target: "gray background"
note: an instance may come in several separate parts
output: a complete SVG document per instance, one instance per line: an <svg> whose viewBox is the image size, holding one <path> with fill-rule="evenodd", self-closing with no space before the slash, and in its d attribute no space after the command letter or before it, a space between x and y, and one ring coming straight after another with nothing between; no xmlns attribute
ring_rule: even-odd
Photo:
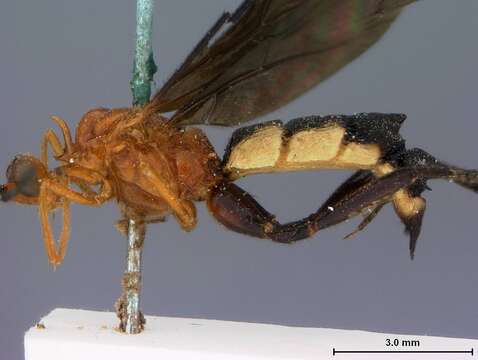
<svg viewBox="0 0 478 360"><path fill-rule="evenodd" d="M478 203L476 195L445 182L433 182L422 234L413 263L408 256L408 239L402 235L402 226L390 207L383 211L369 228L352 241L341 240L354 226L356 220L319 233L313 239L287 247L242 236L222 229L206 212L203 204L199 204L199 224L195 232L184 234L173 220L149 228L144 257L144 286L142 307L147 314L259 322L478 338L478 272L475 259L478 254L476 234ZM377 46L317 88L264 119L288 119L307 114L350 113L365 111L405 112L409 117L402 131L410 146L421 146L439 158L468 167L477 167L477 51L478 1L425 0L409 7ZM123 106L131 104L129 87L134 39L134 1L2 1L0 4L0 107L1 111L0 168L4 170L16 152L38 152L42 133L50 125L49 114L63 116L73 127L85 110L99 106ZM96 209L74 206L72 213L73 232L66 260L55 272L49 267L43 247L35 208L1 205L0 210L0 352L2 359L22 359L22 333L40 317L56 307L110 310L120 291L120 277L123 269L125 241L112 226L119 214L114 203ZM233 9L239 0L158 0L155 14L154 45L159 69L155 87L160 87L223 9ZM256 176L239 182L282 220L291 220L313 212L347 173L335 171ZM231 129L207 129L218 152L222 154Z"/></svg>

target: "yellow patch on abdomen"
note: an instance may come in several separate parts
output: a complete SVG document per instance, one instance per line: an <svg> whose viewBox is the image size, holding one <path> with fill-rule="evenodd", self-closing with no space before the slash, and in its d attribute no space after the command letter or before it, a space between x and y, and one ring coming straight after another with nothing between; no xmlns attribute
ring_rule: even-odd
<svg viewBox="0 0 478 360"><path fill-rule="evenodd" d="M336 157L340 149L345 132L345 129L339 126L330 126L325 128L311 129L294 134L288 142L287 155L285 161L291 164L298 163L324 161L329 161Z"/></svg>
<svg viewBox="0 0 478 360"><path fill-rule="evenodd" d="M316 169L363 169L375 167L381 156L380 147L376 144L363 144L345 141L346 129L336 123L320 128L306 129L291 135L288 139L284 137L284 131L281 125L274 124L258 130L245 138L232 148L225 169L230 172L229 178L234 179L251 174L262 173L309 170Z"/></svg>
<svg viewBox="0 0 478 360"><path fill-rule="evenodd" d="M283 128L278 126L272 126L261 129L235 146L232 150L226 168L246 169L251 170L261 168L273 167L279 159L281 152Z"/></svg>
<svg viewBox="0 0 478 360"><path fill-rule="evenodd" d="M380 159L381 153L379 146L375 144L368 144L351 143L344 145L344 148L340 155L337 159L337 163L342 164L347 164L354 165L361 168L363 167L374 166L378 161Z"/></svg>

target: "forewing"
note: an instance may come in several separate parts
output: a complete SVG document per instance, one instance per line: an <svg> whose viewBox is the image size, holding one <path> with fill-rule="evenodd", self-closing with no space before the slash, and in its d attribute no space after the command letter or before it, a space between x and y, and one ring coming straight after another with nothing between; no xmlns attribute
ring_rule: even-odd
<svg viewBox="0 0 478 360"><path fill-rule="evenodd" d="M284 105L331 75L361 54L381 37L399 13L402 7L416 0L257 0L244 2L233 15L224 14L160 91L155 95L147 109L151 112L167 112L177 110L171 121L177 124L198 124L237 125L274 110ZM211 44L211 40L228 25L228 29Z"/></svg>

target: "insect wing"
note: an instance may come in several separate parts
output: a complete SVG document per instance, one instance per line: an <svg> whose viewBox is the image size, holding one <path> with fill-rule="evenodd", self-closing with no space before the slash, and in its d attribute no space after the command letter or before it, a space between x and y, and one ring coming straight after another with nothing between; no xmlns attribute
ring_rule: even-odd
<svg viewBox="0 0 478 360"><path fill-rule="evenodd" d="M245 2L232 14L224 13L166 84L154 97L146 110L150 112L167 112L177 110L172 120L175 124L196 124L235 125L248 121L281 107L334 73L357 57L377 41L386 31L398 15L402 7L415 0L258 0Z"/></svg>

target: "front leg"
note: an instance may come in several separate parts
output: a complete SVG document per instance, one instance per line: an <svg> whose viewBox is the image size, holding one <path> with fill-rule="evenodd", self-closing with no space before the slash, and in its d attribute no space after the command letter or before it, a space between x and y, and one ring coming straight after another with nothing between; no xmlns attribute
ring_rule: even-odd
<svg viewBox="0 0 478 360"><path fill-rule="evenodd" d="M113 196L113 192L111 183L99 173L76 165L67 165L60 168L60 172L71 181L76 183L81 187L85 188L82 193L76 191L58 182L50 180L47 180L48 186L51 191L58 195L66 198L73 202L83 205L98 206L109 200ZM89 189L88 185L100 185L100 190L98 194Z"/></svg>
<svg viewBox="0 0 478 360"><path fill-rule="evenodd" d="M70 223L70 202L66 199L59 199L45 187L42 187L39 195L39 215L42 231L42 235L47 256L51 265L55 267L61 264L66 254L66 251L69 239ZM60 202L63 215L63 221L58 248L57 247L49 220L49 214L51 210L58 207L58 202Z"/></svg>
<svg viewBox="0 0 478 360"><path fill-rule="evenodd" d="M97 206L109 199L112 195L112 189L110 183L99 174L90 170L73 165L68 167L68 165L61 168L61 175L56 178L44 178L41 183L39 197L39 213L43 236L46 252L50 262L53 266L57 266L61 263L65 256L69 238L70 220L70 210L69 206L71 201L85 205ZM63 214L63 222L58 249L49 220L49 213L57 207L61 207ZM84 184L96 185L99 184L102 188L98 194L90 192L82 193L70 189L69 184L70 181L75 182L79 181Z"/></svg>

